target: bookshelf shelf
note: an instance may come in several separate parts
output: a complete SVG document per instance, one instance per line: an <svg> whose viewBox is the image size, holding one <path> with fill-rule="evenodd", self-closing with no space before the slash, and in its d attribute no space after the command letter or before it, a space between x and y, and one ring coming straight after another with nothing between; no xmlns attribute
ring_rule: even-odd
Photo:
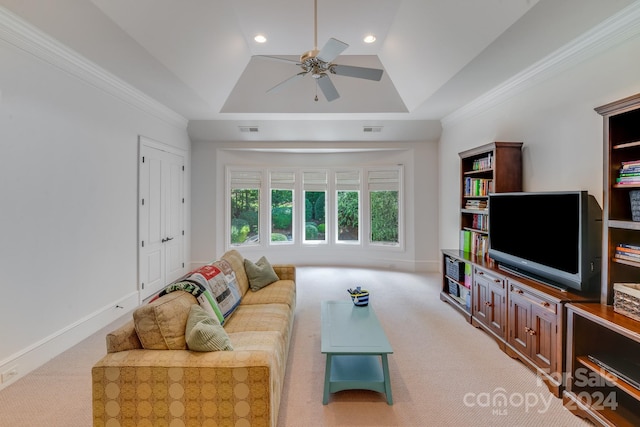
<svg viewBox="0 0 640 427"><path fill-rule="evenodd" d="M630 148L639 147L640 145L640 141L632 141L634 142L629 142L617 144L611 147L615 150Z"/></svg>

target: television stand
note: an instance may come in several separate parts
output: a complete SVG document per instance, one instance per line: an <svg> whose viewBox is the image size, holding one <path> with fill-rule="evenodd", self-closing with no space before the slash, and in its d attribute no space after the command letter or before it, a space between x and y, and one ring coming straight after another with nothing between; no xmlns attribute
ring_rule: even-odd
<svg viewBox="0 0 640 427"><path fill-rule="evenodd" d="M534 280L552 287L562 292L567 292L568 287L563 285L558 284L554 282L550 281L532 273L525 273L516 267L511 266L506 264L499 264L498 267L499 269L510 273L523 278Z"/></svg>
<svg viewBox="0 0 640 427"><path fill-rule="evenodd" d="M566 315L565 304L570 302L579 303L598 301L598 295L578 293L571 289L560 290L540 281L506 270L489 258L457 250L443 250L442 269L442 290L439 298L458 311L474 326L482 330L494 339L501 350L511 357L519 359L528 367L537 373L539 378L556 397L561 397L564 386L566 359L565 348ZM455 337L454 330L451 337Z"/></svg>

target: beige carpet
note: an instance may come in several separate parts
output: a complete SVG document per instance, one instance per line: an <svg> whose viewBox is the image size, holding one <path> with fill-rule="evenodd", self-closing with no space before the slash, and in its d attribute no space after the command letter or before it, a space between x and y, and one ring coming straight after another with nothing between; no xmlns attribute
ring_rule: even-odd
<svg viewBox="0 0 640 427"><path fill-rule="evenodd" d="M438 299L440 280L438 275L421 275L361 269L298 267L298 304L278 426L284 427L329 426L585 426L589 424L565 410L560 400L552 396L531 371L499 350L494 341L481 331L474 328L449 306ZM393 347L395 353L389 358L394 405L388 406L383 394L366 391L346 391L333 394L328 405L322 405L325 357L320 353L320 301L324 299L349 300L346 289L358 285L371 291L371 301ZM90 337L24 378L0 392L0 426L54 426L67 427L92 425L90 368L104 353L104 335L128 319L129 315ZM506 405L499 406L501 396L506 398Z"/></svg>

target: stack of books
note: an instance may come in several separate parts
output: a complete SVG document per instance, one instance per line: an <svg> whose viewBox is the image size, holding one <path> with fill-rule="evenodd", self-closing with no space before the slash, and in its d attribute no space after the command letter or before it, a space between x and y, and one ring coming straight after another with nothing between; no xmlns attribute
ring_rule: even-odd
<svg viewBox="0 0 640 427"><path fill-rule="evenodd" d="M487 215L477 214L473 214L472 219L472 228L483 231L488 231L488 217Z"/></svg>
<svg viewBox="0 0 640 427"><path fill-rule="evenodd" d="M490 153L486 156L488 157L477 159L473 161L472 170L477 171L482 170L491 169L492 167L493 158L491 153Z"/></svg>
<svg viewBox="0 0 640 427"><path fill-rule="evenodd" d="M468 253L474 255L478 257L488 257L488 237L486 234L468 230L460 230L460 248L463 252Z"/></svg>
<svg viewBox="0 0 640 427"><path fill-rule="evenodd" d="M617 244L614 255L618 259L640 263L640 246L636 245L626 244Z"/></svg>
<svg viewBox="0 0 640 427"><path fill-rule="evenodd" d="M467 200L465 204L465 209L470 209L483 210L487 208L487 201L485 200L471 199L472 200Z"/></svg>
<svg viewBox="0 0 640 427"><path fill-rule="evenodd" d="M493 180L489 179L475 178L466 177L464 185L464 196L488 196L489 193L493 191Z"/></svg>
<svg viewBox="0 0 640 427"><path fill-rule="evenodd" d="M633 161L622 162L618 177L615 182L619 185L635 185L640 186L640 160Z"/></svg>

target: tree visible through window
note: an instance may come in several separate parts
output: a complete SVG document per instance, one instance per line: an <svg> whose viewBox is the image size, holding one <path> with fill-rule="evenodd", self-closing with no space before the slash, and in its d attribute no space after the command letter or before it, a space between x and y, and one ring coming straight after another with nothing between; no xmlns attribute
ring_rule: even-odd
<svg viewBox="0 0 640 427"><path fill-rule="evenodd" d="M371 219L371 241L379 243L398 243L398 211L399 207L398 202L398 191L375 191L370 193Z"/></svg>

